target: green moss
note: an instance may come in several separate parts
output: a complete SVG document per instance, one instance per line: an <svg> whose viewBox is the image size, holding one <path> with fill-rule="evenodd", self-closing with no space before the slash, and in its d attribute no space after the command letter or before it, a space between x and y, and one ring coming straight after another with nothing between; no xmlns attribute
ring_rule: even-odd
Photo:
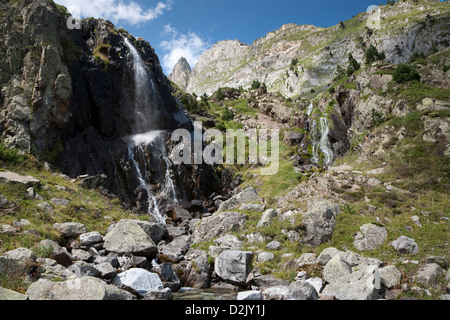
<svg viewBox="0 0 450 320"><path fill-rule="evenodd" d="M93 55L96 60L100 63L102 63L106 65L109 65L110 64L109 55L109 50L111 47L111 45L109 44L99 44L93 51Z"/></svg>

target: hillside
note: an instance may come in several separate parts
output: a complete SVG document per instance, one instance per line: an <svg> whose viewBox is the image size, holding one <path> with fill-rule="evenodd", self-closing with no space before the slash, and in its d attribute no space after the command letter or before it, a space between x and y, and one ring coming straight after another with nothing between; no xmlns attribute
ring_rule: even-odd
<svg viewBox="0 0 450 320"><path fill-rule="evenodd" d="M0 43L0 51L7 57L1 63L0 150L0 300L169 300L223 299L244 300L448 300L449 287L450 91L450 51L444 30L448 4L432 1L400 2L384 12L386 24L405 30L396 37L385 28L366 34L364 13L344 22L346 29L288 25L251 45L251 49L267 55L266 68L297 68L306 61L293 64L288 44L283 50L281 43L298 42L295 50L311 50L307 42L322 37L312 69L326 66L335 72L310 77L317 80L317 86L300 85L296 98L272 87L268 80L249 78L247 85L210 87L211 94L195 95L164 76L151 44L102 19L81 20L81 30L70 32L62 26L68 17L68 11L50 1L1 2L0 27L5 41ZM245 164L175 164L174 157L178 141L170 139L172 130L181 128L195 136L194 123L201 120L203 128L225 133L229 129L280 130L278 173L264 176L260 171L268 166L263 158L250 164L250 150L245 152ZM250 47L237 41L219 43L204 55L224 53L213 60L225 71L231 62L227 57L244 54ZM417 52L407 51L408 45L394 58L397 41L415 36ZM366 50L352 45L355 29L361 28ZM331 46L340 68L322 52L321 45ZM270 141L270 154L275 153L274 139L262 138L258 142ZM188 67L180 62L181 79ZM279 42L290 34L294 39Z"/></svg>
<svg viewBox="0 0 450 320"><path fill-rule="evenodd" d="M335 75L336 67L344 65L350 52L358 61L363 60L365 49L373 45L386 54L386 61L394 63L407 62L413 53L429 53L445 48L450 40L448 32L450 9L447 2L431 1L398 1L393 5L380 6L380 28L374 30L367 27L368 21L372 21L374 13L362 13L333 27L321 28L310 25L299 26L294 24L287 24L248 45L235 40L220 41L202 55L191 73L187 92L201 95L205 93L209 95L216 91L219 87L248 88L255 79L266 84L270 92L279 92L287 97L299 96L313 89L317 91L326 85L330 84Z"/></svg>

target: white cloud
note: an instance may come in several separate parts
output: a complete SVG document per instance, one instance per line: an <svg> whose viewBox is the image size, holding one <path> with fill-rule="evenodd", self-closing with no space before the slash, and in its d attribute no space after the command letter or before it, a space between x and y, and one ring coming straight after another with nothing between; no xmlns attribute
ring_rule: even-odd
<svg viewBox="0 0 450 320"><path fill-rule="evenodd" d="M103 18L111 21L116 24L122 22L128 23L132 25L135 25L153 20L162 15L166 11L171 10L173 0L167 0L158 2L154 8L144 8L139 4L133 1L113 0L56 0L56 2L67 7L72 14L77 18L88 17Z"/></svg>
<svg viewBox="0 0 450 320"><path fill-rule="evenodd" d="M181 34L169 24L164 26L163 36L170 37L170 40L166 40L160 43L160 47L167 53L163 56L163 66L167 73L170 74L173 68L180 58L183 57L188 61L192 68L196 65L202 53L210 47L210 44L195 33L190 31L186 34Z"/></svg>

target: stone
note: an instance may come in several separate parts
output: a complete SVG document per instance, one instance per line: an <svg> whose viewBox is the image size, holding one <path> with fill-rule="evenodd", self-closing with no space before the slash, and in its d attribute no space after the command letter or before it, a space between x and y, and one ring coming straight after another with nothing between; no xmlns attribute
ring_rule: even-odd
<svg viewBox="0 0 450 320"><path fill-rule="evenodd" d="M284 133L284 141L287 145L292 146L298 146L302 142L304 135L296 131L289 131Z"/></svg>
<svg viewBox="0 0 450 320"><path fill-rule="evenodd" d="M336 223L336 217L339 213L339 206L325 199L313 199L308 201L308 208L307 212L303 213L303 219L302 221L305 226L305 234L301 240L303 243L312 247L316 247L325 242L331 240Z"/></svg>
<svg viewBox="0 0 450 320"><path fill-rule="evenodd" d="M362 251L371 251L376 249L383 244L384 244L387 238L387 232L385 227L376 225L369 223L371 224L366 224L360 227L360 230L355 237L353 244L357 250Z"/></svg>
<svg viewBox="0 0 450 320"><path fill-rule="evenodd" d="M303 280L301 281L303 281L307 279L309 275L308 274L306 271L299 271L297 275L294 280L297 281Z"/></svg>
<svg viewBox="0 0 450 320"><path fill-rule="evenodd" d="M412 216L411 218L414 223L415 224L420 227L422 227L422 225L420 221L420 217L418 216Z"/></svg>
<svg viewBox="0 0 450 320"><path fill-rule="evenodd" d="M438 264L434 263L430 263L425 265L419 269L414 277L414 281L420 284L428 287L432 287L438 284L440 277L444 275L444 271L443 270Z"/></svg>
<svg viewBox="0 0 450 320"><path fill-rule="evenodd" d="M281 243L277 241L274 241L270 242L270 243L266 245L266 248L270 250L279 250L281 247Z"/></svg>
<svg viewBox="0 0 450 320"><path fill-rule="evenodd" d="M5 184L20 184L24 185L29 188L30 187L36 187L40 186L40 181L37 179L33 177L29 176L22 176L16 173L10 172L5 171L5 172L1 171L0 174L0 183Z"/></svg>
<svg viewBox="0 0 450 320"><path fill-rule="evenodd" d="M252 278L250 282L254 285L264 290L265 289L270 287L279 286L289 286L289 281L277 278L271 275L257 275Z"/></svg>
<svg viewBox="0 0 450 320"><path fill-rule="evenodd" d="M82 278L86 276L92 277L101 278L102 275L100 271L92 264L82 261L77 261L76 263L68 267L67 270L71 272L78 278Z"/></svg>
<svg viewBox="0 0 450 320"><path fill-rule="evenodd" d="M46 202L42 202L44 203L41 203L37 205L40 211L43 211L41 212L52 214L54 212L54 208L48 203Z"/></svg>
<svg viewBox="0 0 450 320"><path fill-rule="evenodd" d="M262 294L262 293L263 292L254 290L252 291L247 291L239 292L237 298L238 301L259 301L263 299Z"/></svg>
<svg viewBox="0 0 450 320"><path fill-rule="evenodd" d="M153 289L149 291L144 295L144 299L142 300L154 300L152 301L159 300L173 300L173 296L172 292L170 288L163 288L161 289Z"/></svg>
<svg viewBox="0 0 450 320"><path fill-rule="evenodd" d="M0 301L18 301L29 300L29 297L26 295L7 289L0 287Z"/></svg>
<svg viewBox="0 0 450 320"><path fill-rule="evenodd" d="M291 291L289 286L279 285L277 286L273 286L268 288L263 291L262 290L262 294L263 300L291 300Z"/></svg>
<svg viewBox="0 0 450 320"><path fill-rule="evenodd" d="M243 242L239 240L236 236L232 235L226 235L222 237L213 241L215 245L210 246L209 249L208 253L210 257L217 258L223 251L228 250L241 250L243 245Z"/></svg>
<svg viewBox="0 0 450 320"><path fill-rule="evenodd" d="M314 286L308 282L304 281L294 281L290 286L290 296L289 300L318 300L318 293Z"/></svg>
<svg viewBox="0 0 450 320"><path fill-rule="evenodd" d="M113 279L117 276L117 273L115 269L111 264L107 262L103 262L103 263L97 265L93 265L93 267L99 271L101 275L101 278L108 280Z"/></svg>
<svg viewBox="0 0 450 320"><path fill-rule="evenodd" d="M17 220L13 222L13 224L14 226L19 228L23 228L32 224L31 223L29 220L25 219L19 219L21 220Z"/></svg>
<svg viewBox="0 0 450 320"><path fill-rule="evenodd" d="M92 255L88 252L80 249L72 249L72 258L76 261L82 261L89 262L93 259Z"/></svg>
<svg viewBox="0 0 450 320"><path fill-rule="evenodd" d="M359 254L356 253L349 250L348 251L341 253L340 252L341 259L348 263L352 268L353 271L358 270L365 269L368 267L373 265L378 267L382 266L383 262L379 260L374 258L370 258L364 257Z"/></svg>
<svg viewBox="0 0 450 320"><path fill-rule="evenodd" d="M313 253L308 253L304 254L297 259L296 258L296 262L299 268L305 267L306 266L313 265L317 263L317 256Z"/></svg>
<svg viewBox="0 0 450 320"><path fill-rule="evenodd" d="M378 293L381 288L381 282L379 273L379 269L375 266L371 266L364 270L360 270L338 278L334 281L325 286L322 292L322 296L333 296L340 300L376 300L378 297Z"/></svg>
<svg viewBox="0 0 450 320"><path fill-rule="evenodd" d="M16 248L18 249L11 250L4 253L0 256L1 257L5 259L10 261L21 262L25 262L29 260L34 261L36 261L36 256L30 249L22 248Z"/></svg>
<svg viewBox="0 0 450 320"><path fill-rule="evenodd" d="M232 283L241 284L245 284L247 279L248 274L248 270L247 268L252 258L253 254L252 252L244 251L230 250L226 250L219 255L215 262L215 271L219 277L223 279Z"/></svg>
<svg viewBox="0 0 450 320"><path fill-rule="evenodd" d="M415 240L405 236L400 236L398 239L392 242L392 245L395 249L397 251L400 253L407 254L415 255L419 253L419 248Z"/></svg>
<svg viewBox="0 0 450 320"><path fill-rule="evenodd" d="M332 283L336 281L340 278L344 276L350 275L352 273L352 269L350 265L342 259L340 255L336 255L330 260L329 261L325 266L322 274L325 281L329 283Z"/></svg>
<svg viewBox="0 0 450 320"><path fill-rule="evenodd" d="M144 295L148 292L154 290L162 289L163 286L158 274L150 272L144 269L134 268L119 274L114 278L113 283L117 285L125 285L133 289L140 294Z"/></svg>
<svg viewBox="0 0 450 320"><path fill-rule="evenodd" d="M67 268L68 267L73 264L72 263L72 258L71 254L67 251L67 249L60 246L54 241L47 239L40 241L38 245L36 247L47 252L50 256L50 258L56 261L63 266Z"/></svg>
<svg viewBox="0 0 450 320"><path fill-rule="evenodd" d="M426 263L428 264L435 263L439 265L442 269L448 269L448 264L445 258L446 257L438 256L431 256L427 258Z"/></svg>
<svg viewBox="0 0 450 320"><path fill-rule="evenodd" d="M276 259L273 253L266 252L262 252L258 254L258 262L260 263L264 263L268 261Z"/></svg>
<svg viewBox="0 0 450 320"><path fill-rule="evenodd" d="M224 202L219 206L218 211L219 212L229 211L230 210L239 208L241 205L255 201L258 199L258 195L255 189L251 187L241 192L229 199Z"/></svg>
<svg viewBox="0 0 450 320"><path fill-rule="evenodd" d="M3 235L11 236L15 234L17 232L16 228L13 227L9 225L1 225L0 228L0 234Z"/></svg>
<svg viewBox="0 0 450 320"><path fill-rule="evenodd" d="M339 254L343 254L343 252L333 247L329 247L329 248L324 249L319 256L317 260L319 261L317 262L324 266L325 265L335 256Z"/></svg>
<svg viewBox="0 0 450 320"><path fill-rule="evenodd" d="M110 232L108 232L104 238L104 248L109 252L120 254L131 253L138 256L151 256L157 252L157 246L148 234L141 227L137 222L130 220L120 220Z"/></svg>
<svg viewBox="0 0 450 320"><path fill-rule="evenodd" d="M257 212L261 212L265 211L266 207L265 205L256 203L247 203L249 204L245 204L240 207L239 210Z"/></svg>
<svg viewBox="0 0 450 320"><path fill-rule="evenodd" d="M257 225L257 228L264 228L268 227L271 223L277 216L277 212L273 209L267 209L262 215Z"/></svg>
<svg viewBox="0 0 450 320"><path fill-rule="evenodd" d="M8 207L9 206L9 202L0 192L0 209L4 209Z"/></svg>
<svg viewBox="0 0 450 320"><path fill-rule="evenodd" d="M41 279L31 284L26 293L29 297L30 300L61 300L65 301L82 300L90 301L97 300L127 300L127 295L115 286L106 284L105 282L97 278L89 277L83 277L85 278L71 280L60 282L55 282L45 279Z"/></svg>
<svg viewBox="0 0 450 320"><path fill-rule="evenodd" d="M208 259L208 255L205 251L197 249L190 249L185 256L185 260L174 266L174 270L176 273L180 281L186 286L196 288L209 288L210 284L211 266Z"/></svg>
<svg viewBox="0 0 450 320"><path fill-rule="evenodd" d="M392 289L400 285L401 283L402 278L402 274L395 266L391 265L379 269L379 273L380 271L381 284L388 289Z"/></svg>
<svg viewBox="0 0 450 320"><path fill-rule="evenodd" d="M38 258L37 261L39 265L39 279L46 279L52 281L59 281L63 280L63 281L75 279L77 277L73 273L68 270L63 266L56 261L52 259L46 258Z"/></svg>
<svg viewBox="0 0 450 320"><path fill-rule="evenodd" d="M68 223L56 223L53 225L53 229L61 233L64 238L75 238L81 235L82 234L87 233L87 229L85 225L80 223L77 223L72 222Z"/></svg>
<svg viewBox="0 0 450 320"><path fill-rule="evenodd" d="M103 236L98 232L94 231L94 232L85 233L80 235L80 244L83 246L90 246L99 243L103 242Z"/></svg>
<svg viewBox="0 0 450 320"><path fill-rule="evenodd" d="M245 223L247 219L246 215L240 213L234 212L217 212L209 217L203 219L198 223L194 226L194 230L192 236L192 243L195 244L201 243L207 241L211 241L221 237L232 232L239 232L245 227Z"/></svg>
<svg viewBox="0 0 450 320"><path fill-rule="evenodd" d="M187 236L182 236L175 238L172 242L168 244L163 246L162 250L160 250L158 257L160 261L165 262L169 262L176 263L180 261L188 250L191 242L191 236L185 235Z"/></svg>
<svg viewBox="0 0 450 320"><path fill-rule="evenodd" d="M54 198L50 200L51 203L56 206L68 206L70 201L66 199L60 199Z"/></svg>
<svg viewBox="0 0 450 320"><path fill-rule="evenodd" d="M313 277L315 278L312 278L304 280L306 282L312 285L315 289L318 294L320 294L322 292L323 286L324 284L322 279L317 277Z"/></svg>

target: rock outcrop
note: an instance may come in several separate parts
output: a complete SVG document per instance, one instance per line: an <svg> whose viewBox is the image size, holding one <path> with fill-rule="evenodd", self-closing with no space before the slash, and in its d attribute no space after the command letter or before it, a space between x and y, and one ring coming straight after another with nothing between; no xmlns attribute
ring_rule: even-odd
<svg viewBox="0 0 450 320"><path fill-rule="evenodd" d="M187 60L183 57L177 62L177 63L174 67L172 72L169 76L168 78L177 85L183 90L186 90L189 82L191 73L192 71L190 66Z"/></svg>

